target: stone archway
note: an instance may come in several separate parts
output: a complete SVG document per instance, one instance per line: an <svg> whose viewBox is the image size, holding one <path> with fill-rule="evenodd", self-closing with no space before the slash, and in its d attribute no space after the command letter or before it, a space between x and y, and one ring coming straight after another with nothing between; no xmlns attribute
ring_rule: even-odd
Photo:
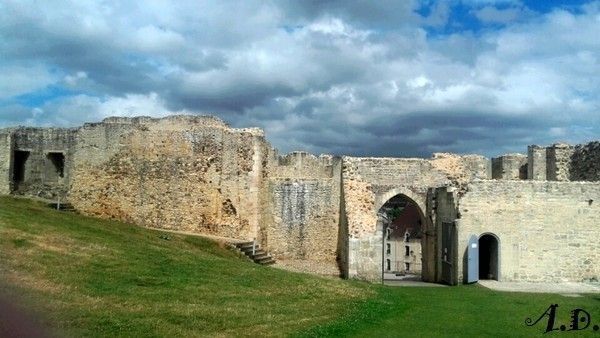
<svg viewBox="0 0 600 338"><path fill-rule="evenodd" d="M432 271L435 245L435 236L430 234L431 220L425 215L427 196L426 191L418 192L406 186L388 186L385 190L380 187L372 188L367 185L363 187L359 186L360 190L353 186L351 198L344 200L352 202L352 210L345 209L347 219L343 218L342 222L348 221L348 239L346 243L347 247L347 272L346 276L375 282L382 281L385 261L383 256L385 251L383 240L385 226L378 214L384 204L395 196L401 195L413 202L419 211L427 239L421 243L422 257L427 257L421 261L422 271L422 279L426 281L434 281L435 275ZM346 209L351 203L343 205ZM357 195L364 198L357 200ZM349 189L343 193L348 194Z"/></svg>
<svg viewBox="0 0 600 338"><path fill-rule="evenodd" d="M377 212L378 217L376 233L381 233L382 248L381 259L381 280L422 280L422 267L423 231L425 227L425 219L423 211L416 201L404 194L398 193L388 198L379 208Z"/></svg>
<svg viewBox="0 0 600 338"><path fill-rule="evenodd" d="M499 280L500 270L500 245L498 237L494 234L490 233L485 233L480 236L479 241L479 280Z"/></svg>
<svg viewBox="0 0 600 338"><path fill-rule="evenodd" d="M426 210L426 196L418 194L407 188L400 187L389 190L382 194L376 196L374 208L377 213L385 203L389 200L395 196L399 195L403 195L417 204L421 211Z"/></svg>

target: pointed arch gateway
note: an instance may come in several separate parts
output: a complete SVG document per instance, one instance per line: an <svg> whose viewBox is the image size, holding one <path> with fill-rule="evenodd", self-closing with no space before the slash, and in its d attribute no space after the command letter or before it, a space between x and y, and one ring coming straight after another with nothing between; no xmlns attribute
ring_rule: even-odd
<svg viewBox="0 0 600 338"><path fill-rule="evenodd" d="M378 214L377 231L383 234L382 243L383 250L381 263L382 280L421 280L423 264L423 245L425 225L425 219L423 210L417 201L407 195L420 199L413 194L393 190L383 195L377 205Z"/></svg>

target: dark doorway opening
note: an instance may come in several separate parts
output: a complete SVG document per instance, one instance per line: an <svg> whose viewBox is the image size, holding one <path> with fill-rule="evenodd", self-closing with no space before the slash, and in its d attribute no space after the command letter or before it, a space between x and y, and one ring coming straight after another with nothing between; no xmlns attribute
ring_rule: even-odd
<svg viewBox="0 0 600 338"><path fill-rule="evenodd" d="M498 274L499 268L498 249L498 241L496 237L489 234L485 234L479 238L479 279L484 280L498 280Z"/></svg>
<svg viewBox="0 0 600 338"><path fill-rule="evenodd" d="M56 181L59 178L63 178L64 174L65 158L63 153L59 152L48 152L47 157L49 164L47 168L47 179Z"/></svg>
<svg viewBox="0 0 600 338"><path fill-rule="evenodd" d="M30 155L30 151L14 151L13 174L13 182L18 183L25 181L26 163Z"/></svg>

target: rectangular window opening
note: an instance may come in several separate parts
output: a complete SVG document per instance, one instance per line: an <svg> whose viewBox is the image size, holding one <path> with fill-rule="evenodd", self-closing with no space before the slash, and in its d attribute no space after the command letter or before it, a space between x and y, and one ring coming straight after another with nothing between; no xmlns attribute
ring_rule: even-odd
<svg viewBox="0 0 600 338"><path fill-rule="evenodd" d="M13 182L18 183L23 182L25 179L26 163L30 155L30 151L22 151L16 150L18 151L14 151L13 175Z"/></svg>
<svg viewBox="0 0 600 338"><path fill-rule="evenodd" d="M410 248L409 246L405 246L405 256L409 256L410 254Z"/></svg>
<svg viewBox="0 0 600 338"><path fill-rule="evenodd" d="M405 270L408 271L410 270L410 263L405 263Z"/></svg>
<svg viewBox="0 0 600 338"><path fill-rule="evenodd" d="M52 165L48 169L48 171L50 178L63 178L64 174L65 158L63 153L59 152L49 152L47 155L48 162Z"/></svg>

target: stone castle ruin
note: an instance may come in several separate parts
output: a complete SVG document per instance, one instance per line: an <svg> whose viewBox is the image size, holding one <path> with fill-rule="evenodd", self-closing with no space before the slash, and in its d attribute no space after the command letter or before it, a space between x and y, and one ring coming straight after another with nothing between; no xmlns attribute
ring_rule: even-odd
<svg viewBox="0 0 600 338"><path fill-rule="evenodd" d="M529 146L526 154L511 154L491 159L476 155L434 154L431 159L358 157L322 155L318 157L301 151L280 156L266 140L261 129L232 129L217 118L206 116L172 116L160 119L145 117L127 118L113 117L77 128L37 128L21 127L0 129L0 194L22 195L69 202L82 214L131 222L146 227L257 241L278 260L337 266L342 276L380 282L385 273L395 273L403 267L388 268L387 234L392 223L386 210L413 208L413 212L393 228L410 235L411 244L397 244L401 257L406 246L411 260L395 259L412 265L425 281L455 284L487 279L506 281L598 281L600 274L600 141L574 146L558 144L547 147Z"/></svg>

